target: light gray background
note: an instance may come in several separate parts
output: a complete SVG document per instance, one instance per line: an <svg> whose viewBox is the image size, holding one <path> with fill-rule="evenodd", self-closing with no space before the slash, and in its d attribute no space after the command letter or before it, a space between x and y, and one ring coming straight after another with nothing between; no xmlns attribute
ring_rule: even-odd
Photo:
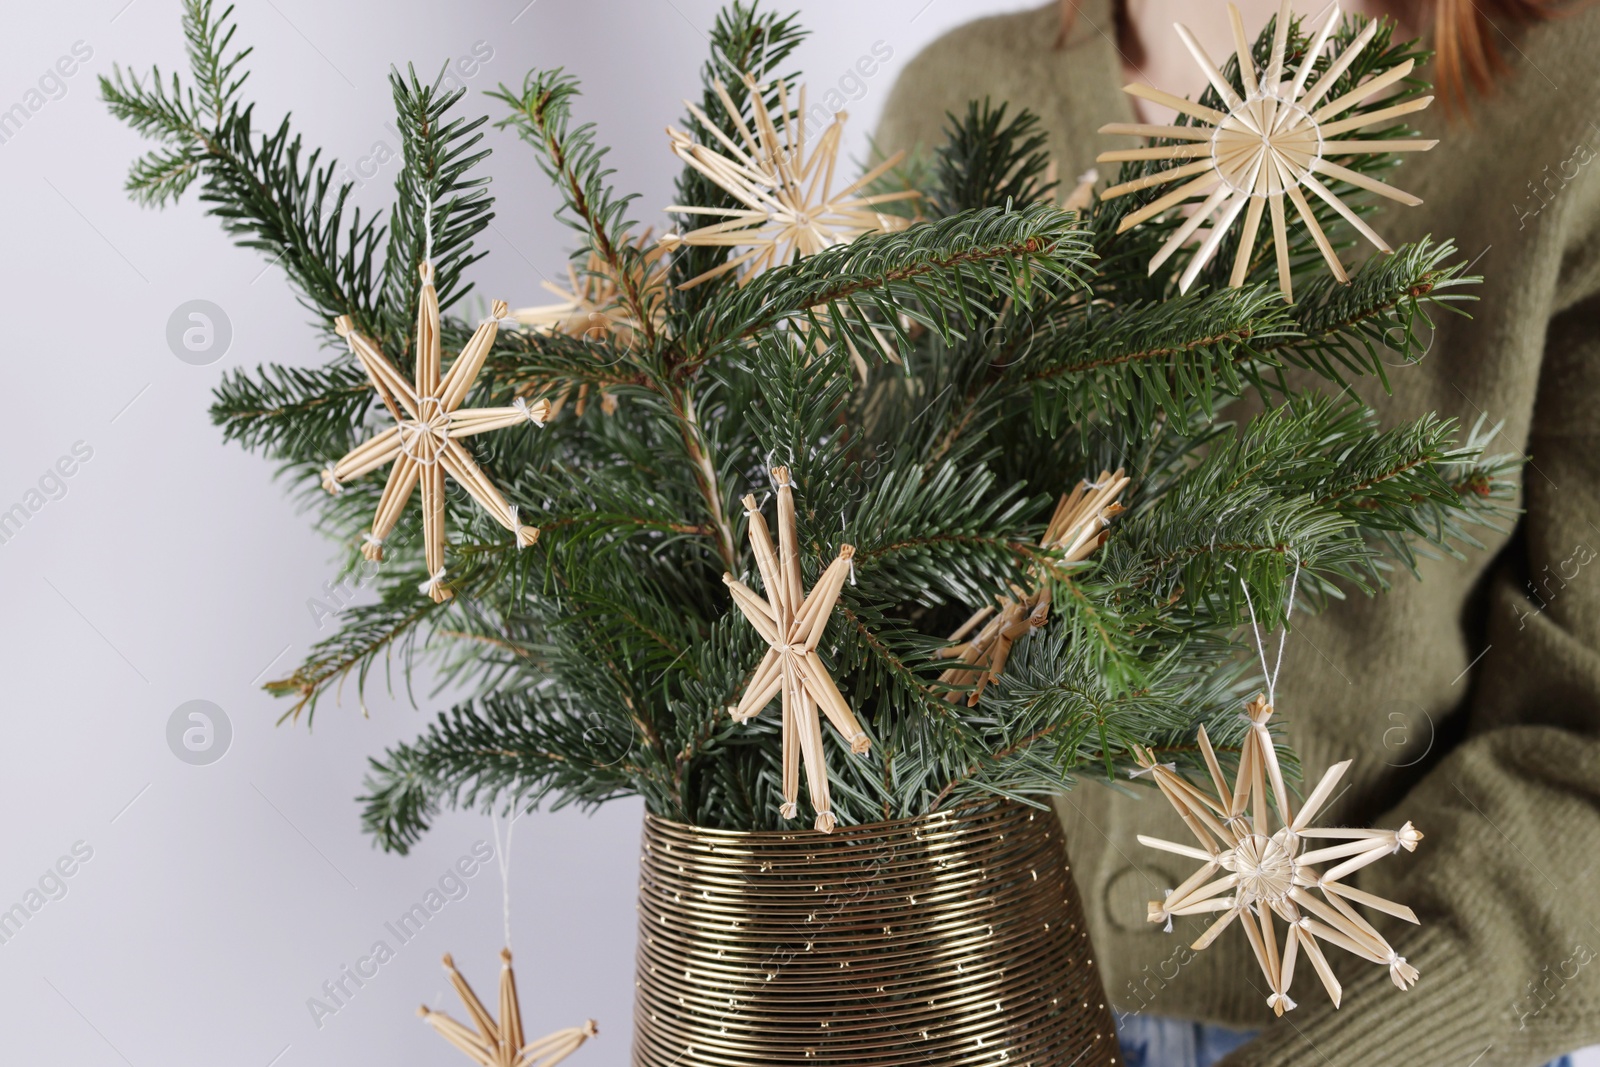
<svg viewBox="0 0 1600 1067"><path fill-rule="evenodd" d="M0 1058L9 1063L101 1067L465 1063L412 1015L418 1001L460 1013L437 962L449 950L485 996L492 996L502 921L500 876L491 862L405 946L383 927L422 899L449 866L492 833L486 817L447 815L408 859L377 853L359 831L355 803L367 756L418 732L444 700L419 685L419 709L375 684L363 708L352 690L320 709L314 726L273 724L285 706L259 691L260 681L287 673L325 632L307 607L335 572L331 547L308 529L266 461L223 443L206 415L210 391L227 368L324 359L280 272L252 253L232 248L190 195L178 210L141 211L120 190L126 166L145 145L105 113L94 79L112 66L182 65L177 5L169 0L5 3L0 48L0 111L21 100L77 41L93 56L0 147L6 412L0 426L0 512L19 502L78 441L93 454L0 550L0 813L0 911L20 901L73 845L93 854L0 950ZM392 155L386 70L410 59L425 73L486 43L493 55L468 83L475 90L520 81L529 67L563 65L584 80L581 114L598 122L621 188L643 193L635 217L657 224L676 169L662 130L693 91L715 5L711 0L552 0L456 3L241 0L239 39L256 47L250 89L263 126L290 110L304 136L355 167L381 144ZM638 802L617 802L595 815L538 813L518 823L511 859L511 915L528 1031L538 1033L595 1016L603 1034L572 1063L626 1063L631 1017ZM815 34L800 54L814 95L834 86L880 40L894 53L851 104L850 153L859 156L896 72L933 36L978 14L1027 6L1012 0L795 0ZM562 273L570 235L549 217L557 202L526 148L491 131L497 218L482 242L494 253L474 270L480 295L543 303L538 280ZM168 315L193 298L216 302L232 322L231 350L207 367L182 363L166 346ZM168 717L196 698L219 704L233 725L230 750L211 766L185 764L167 748ZM336 1013L316 1026L306 1002L382 938L398 951ZM364 175L361 204L385 204L397 163Z"/></svg>

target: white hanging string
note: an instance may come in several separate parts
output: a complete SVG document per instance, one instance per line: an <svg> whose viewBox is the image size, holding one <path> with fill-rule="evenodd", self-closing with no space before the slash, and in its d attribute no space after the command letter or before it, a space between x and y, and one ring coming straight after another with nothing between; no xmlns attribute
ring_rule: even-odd
<svg viewBox="0 0 1600 1067"><path fill-rule="evenodd" d="M491 827L495 842L495 852L502 885L502 902L504 942L507 949L511 949L510 856L512 833L515 823L522 813L512 814L506 823L503 836L499 816L491 809Z"/></svg>
<svg viewBox="0 0 1600 1067"><path fill-rule="evenodd" d="M1253 635L1267 685L1267 705L1275 706L1275 686L1279 672L1288 628L1287 623L1294 610L1300 562L1296 557L1283 624L1276 656L1272 668L1268 668L1263 639L1247 583L1241 578L1241 588L1244 593L1251 620Z"/></svg>

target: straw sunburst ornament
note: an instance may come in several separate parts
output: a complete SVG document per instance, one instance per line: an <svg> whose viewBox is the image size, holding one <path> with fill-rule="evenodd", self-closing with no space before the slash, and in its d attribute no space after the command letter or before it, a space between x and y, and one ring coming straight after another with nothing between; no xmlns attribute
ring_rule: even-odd
<svg viewBox="0 0 1600 1067"><path fill-rule="evenodd" d="M1286 300L1293 300L1283 198L1288 197L1336 279L1348 282L1348 275L1316 218L1303 190L1312 192L1383 253L1391 247L1318 177L1336 179L1413 207L1421 202L1417 197L1332 161L1336 158L1431 149L1435 140L1388 138L1368 140L1340 136L1427 108L1434 97L1424 96L1340 118L1364 100L1409 76L1415 63L1410 58L1374 75L1341 96L1323 102L1330 90L1376 35L1380 23L1373 21L1312 81L1314 69L1341 15L1333 4L1296 70L1285 70L1290 3L1284 0L1277 16L1269 63L1258 75L1237 7L1229 9L1241 86L1231 85L1186 26L1175 24L1179 36L1228 110L1222 111L1137 83L1124 87L1126 93L1173 109L1195 121L1190 125L1106 124L1101 133L1143 136L1184 143L1101 153L1099 162L1192 161L1107 188L1103 200L1187 179L1182 185L1126 216L1118 227L1119 234L1196 196L1205 198L1160 248L1149 264L1151 274L1191 239L1201 235L1200 245L1179 277L1179 290L1186 293L1242 212L1244 221L1229 280L1231 287L1244 283L1264 211L1270 215L1279 286Z"/></svg>
<svg viewBox="0 0 1600 1067"><path fill-rule="evenodd" d="M673 153L736 199L742 207L726 209L675 205L665 209L674 214L718 217L723 220L680 234L664 234L660 246L669 253L681 246L720 246L745 250L680 286L686 289L730 271L740 270L742 282L764 270L851 240L865 232L903 229L911 220L877 211L878 204L915 198L921 194L908 190L862 196L861 191L899 163L905 153L896 153L839 190L832 190L846 112L838 112L807 152L805 87L800 87L797 107L791 111L786 82L778 81L779 116L776 121L764 102L766 90L747 74L742 78L750 96L754 131L746 122L721 81L714 88L737 128L739 139L730 138L694 102L684 102L690 111L720 144L721 150L697 142L685 132L668 127Z"/></svg>
<svg viewBox="0 0 1600 1067"><path fill-rule="evenodd" d="M1201 861L1203 866L1160 901L1149 901L1148 921L1170 925L1174 916L1222 913L1191 946L1196 951L1206 948L1237 918L1271 989L1267 1003L1279 1017L1296 1006L1289 993L1299 955L1305 954L1337 1009L1343 992L1318 942L1324 942L1386 967L1395 986L1405 991L1419 974L1355 908L1356 903L1414 924L1420 921L1410 908L1343 883L1351 874L1384 857L1415 849L1424 836L1407 821L1398 830L1327 828L1312 825L1351 763L1348 759L1329 768L1297 813L1293 807L1266 723L1272 714L1277 668L1267 671L1265 648L1257 629L1256 643L1267 679L1267 691L1246 705L1248 723L1233 787L1229 788L1203 725L1198 732L1199 746L1216 793L1210 795L1176 773L1174 765L1158 763L1149 748L1135 748L1137 762L1151 777L1198 840L1199 848L1138 834L1142 845ZM1273 916L1286 925L1281 951ZM1268 803L1277 811L1279 829L1271 829ZM1340 842L1322 847L1306 847L1316 839ZM1290 611L1293 605L1294 583L1290 585Z"/></svg>
<svg viewBox="0 0 1600 1067"><path fill-rule="evenodd" d="M499 1022L494 1019L456 968L450 954L443 956L443 963L450 980L477 1028L476 1032L449 1016L422 1006L417 1013L442 1036L482 1067L551 1067L564 1060L598 1032L594 1020L588 1020L581 1026L564 1029L524 1044L521 1015L510 949L503 949L499 989Z"/></svg>
<svg viewBox="0 0 1600 1067"><path fill-rule="evenodd" d="M749 523L749 537L768 598L764 599L730 574L723 575L737 608L771 646L748 683L743 698L729 713L742 724L761 712L776 695L782 698L782 816L787 819L796 817L800 763L803 755L810 797L816 813L815 829L826 833L835 829L818 710L819 706L856 755L867 753L872 745L815 650L820 641L852 565L854 547L845 543L808 595L803 592L792 488L787 467L771 470L777 484L779 544L775 552L766 522L753 496L743 498Z"/></svg>
<svg viewBox="0 0 1600 1067"><path fill-rule="evenodd" d="M417 318L415 382L410 381L389 361L375 341L355 330L348 315L336 319L336 332L344 337L395 422L323 471L321 484L331 495L341 493L344 483L390 463L392 467L362 552L368 560L382 560L384 540L392 531L419 481L422 492L424 544L428 578L420 590L438 603L453 595L444 582L445 474L455 479L495 520L515 534L519 547L535 543L539 529L519 523L518 515L460 441L464 437L530 422L541 426L550 412L547 400L530 403L519 397L513 407L465 409L461 406L482 369L508 305L498 300L446 372L442 373L439 308L430 261L419 266L422 284Z"/></svg>

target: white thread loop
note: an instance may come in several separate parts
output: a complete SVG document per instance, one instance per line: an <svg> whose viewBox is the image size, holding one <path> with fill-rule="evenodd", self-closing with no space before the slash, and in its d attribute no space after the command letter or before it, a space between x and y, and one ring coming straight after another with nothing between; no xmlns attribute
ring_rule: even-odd
<svg viewBox="0 0 1600 1067"><path fill-rule="evenodd" d="M364 543L377 548L381 548L384 544L384 538L376 535L374 532L369 530L364 533Z"/></svg>
<svg viewBox="0 0 1600 1067"><path fill-rule="evenodd" d="M533 407L529 405L525 397L518 396L513 399L512 407L524 417L537 426L542 428L545 423L544 419L537 415Z"/></svg>
<svg viewBox="0 0 1600 1067"><path fill-rule="evenodd" d="M1150 767L1137 769L1131 769L1126 772L1130 778L1138 778L1146 775L1153 774L1157 767L1167 770L1170 773L1176 773L1176 764L1171 762L1154 764Z"/></svg>
<svg viewBox="0 0 1600 1067"><path fill-rule="evenodd" d="M440 567L425 582L420 584L418 588L420 593L431 597L442 585L446 571L444 567Z"/></svg>
<svg viewBox="0 0 1600 1067"><path fill-rule="evenodd" d="M506 948L512 948L511 931L510 878L510 857L512 830L521 813L512 814L506 824L503 838L500 829L499 818L491 808L491 828L495 841L495 850L502 886L503 933Z"/></svg>
<svg viewBox="0 0 1600 1067"><path fill-rule="evenodd" d="M1279 993L1275 992L1267 998L1267 1003L1269 1007L1275 1007L1281 1003L1286 1011L1295 1009L1298 1005L1285 993Z"/></svg>
<svg viewBox="0 0 1600 1067"><path fill-rule="evenodd" d="M337 478L333 464L323 467L321 474L323 488L331 494L336 496L342 493L344 489L342 482Z"/></svg>

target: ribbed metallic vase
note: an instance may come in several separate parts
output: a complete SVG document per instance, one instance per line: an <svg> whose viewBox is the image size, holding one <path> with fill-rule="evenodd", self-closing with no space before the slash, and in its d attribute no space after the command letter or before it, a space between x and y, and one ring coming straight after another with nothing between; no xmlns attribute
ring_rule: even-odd
<svg viewBox="0 0 1600 1067"><path fill-rule="evenodd" d="M635 1067L770 1067L774 1064L1097 1067L1122 1063L1056 817L1049 812L1004 800L925 817L819 832L736 832L695 828L647 815L643 833L634 1058Z"/></svg>

